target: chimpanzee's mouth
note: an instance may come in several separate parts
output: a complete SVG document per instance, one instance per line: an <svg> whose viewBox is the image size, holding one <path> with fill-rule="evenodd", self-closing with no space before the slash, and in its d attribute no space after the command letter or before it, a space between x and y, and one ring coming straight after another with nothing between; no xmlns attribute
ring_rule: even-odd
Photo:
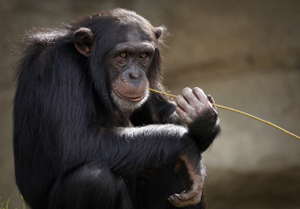
<svg viewBox="0 0 300 209"><path fill-rule="evenodd" d="M129 97L122 94L118 91L116 90L114 90L115 94L122 99L132 102L138 102L144 99L146 95L146 93L145 93L141 96L137 96Z"/></svg>

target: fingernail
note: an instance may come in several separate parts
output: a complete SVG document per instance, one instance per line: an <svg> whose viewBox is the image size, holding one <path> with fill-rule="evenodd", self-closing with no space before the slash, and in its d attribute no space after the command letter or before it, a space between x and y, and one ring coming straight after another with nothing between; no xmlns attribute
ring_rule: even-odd
<svg viewBox="0 0 300 209"><path fill-rule="evenodd" d="M170 201L174 201L174 199L171 195L168 199Z"/></svg>

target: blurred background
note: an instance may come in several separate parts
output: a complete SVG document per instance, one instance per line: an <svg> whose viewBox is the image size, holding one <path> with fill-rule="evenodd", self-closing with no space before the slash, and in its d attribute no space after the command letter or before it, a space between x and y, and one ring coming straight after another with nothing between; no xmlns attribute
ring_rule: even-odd
<svg viewBox="0 0 300 209"><path fill-rule="evenodd" d="M208 1L198 0L116 0L112 1L80 0L0 0L0 144L0 206L11 197L9 208L22 208L22 201L15 185L12 146L12 112L14 89L14 68L19 56L15 51L23 34L34 27L54 27L86 15L106 9L121 7L133 10L150 20L154 26L166 25L170 34L162 48L165 84L172 93L180 95L182 88L198 86L214 97L216 103L245 111L281 126L300 136L300 0L212 0ZM203 155L209 172L205 183L208 209L230 208L293 209L300 208L300 141L269 126L241 115L225 110L219 109L222 125L222 134L215 140L214 145Z"/></svg>

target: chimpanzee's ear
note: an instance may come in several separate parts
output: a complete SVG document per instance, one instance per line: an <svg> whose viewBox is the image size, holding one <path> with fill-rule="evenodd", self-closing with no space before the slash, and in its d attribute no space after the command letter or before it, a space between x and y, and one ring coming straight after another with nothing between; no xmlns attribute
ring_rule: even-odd
<svg viewBox="0 0 300 209"><path fill-rule="evenodd" d="M164 33L166 32L166 28L163 26L159 26L161 27L156 27L155 29L155 33L154 31L156 39L160 39L158 38L163 37Z"/></svg>
<svg viewBox="0 0 300 209"><path fill-rule="evenodd" d="M94 44L94 36L91 30L87 28L82 28L84 27L80 28L74 32L74 40L75 46L78 52L87 57L90 55Z"/></svg>

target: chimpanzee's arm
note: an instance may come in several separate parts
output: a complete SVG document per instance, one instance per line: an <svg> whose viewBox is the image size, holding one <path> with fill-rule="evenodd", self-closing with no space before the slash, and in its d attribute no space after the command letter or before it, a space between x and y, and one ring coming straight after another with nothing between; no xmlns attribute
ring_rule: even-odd
<svg viewBox="0 0 300 209"><path fill-rule="evenodd" d="M95 142L94 147L86 153L93 153L91 157L98 161L101 161L111 168L113 172L122 175L137 171L147 167L166 164L174 164L180 155L186 155L195 167L198 165L200 158L200 153L196 146L195 141L187 132L185 128L180 126L168 124L169 125L150 125L142 127L124 128L101 128L91 136Z"/></svg>
<svg viewBox="0 0 300 209"><path fill-rule="evenodd" d="M156 119L160 119L159 122L168 123L172 123L188 127L188 135L194 139L198 146L198 150L202 153L209 147L220 130L218 114L215 108L210 104L215 102L214 101L211 96L206 96L202 90L198 88L191 89L186 87L181 94L183 95L179 95L176 100L176 105L161 98L160 99L152 100L156 107L152 109L156 115ZM205 173L200 171L205 169L200 161L196 165L183 153L179 158L175 165L175 171L181 168L183 162L188 170L190 180L192 183L190 188L184 192L170 196L168 200L174 205L178 207L183 207L196 204L201 201L203 185Z"/></svg>

